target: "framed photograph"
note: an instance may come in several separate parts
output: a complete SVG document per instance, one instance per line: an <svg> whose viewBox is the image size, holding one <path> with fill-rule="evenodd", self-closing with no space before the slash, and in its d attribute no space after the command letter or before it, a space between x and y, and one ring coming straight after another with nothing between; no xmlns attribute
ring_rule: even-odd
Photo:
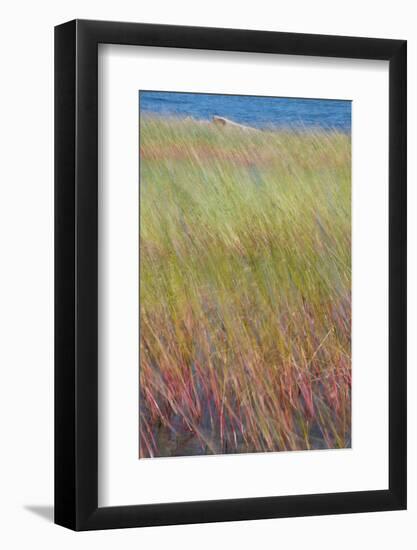
<svg viewBox="0 0 417 550"><path fill-rule="evenodd" d="M55 523L76 530L86 530L406 509L406 41L396 40L76 20L55 28L55 306Z"/></svg>

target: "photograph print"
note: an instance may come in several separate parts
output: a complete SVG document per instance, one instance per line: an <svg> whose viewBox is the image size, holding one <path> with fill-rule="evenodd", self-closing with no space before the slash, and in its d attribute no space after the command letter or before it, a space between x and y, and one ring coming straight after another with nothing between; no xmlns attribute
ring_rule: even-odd
<svg viewBox="0 0 417 550"><path fill-rule="evenodd" d="M339 449L351 447L351 102L346 100L293 98L151 91L139 91L139 342L139 458Z"/></svg>

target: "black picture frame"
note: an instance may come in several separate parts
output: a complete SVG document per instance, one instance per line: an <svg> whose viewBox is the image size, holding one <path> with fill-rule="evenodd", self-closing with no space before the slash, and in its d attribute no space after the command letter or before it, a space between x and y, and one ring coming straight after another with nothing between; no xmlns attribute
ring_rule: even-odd
<svg viewBox="0 0 417 550"><path fill-rule="evenodd" d="M85 530L332 514L406 509L406 41L212 28L204 28L96 21L75 20L55 27L55 523L76 530ZM107 43L212 50L214 56L216 50L380 60L389 60L389 489L329 494L315 494L113 507L98 507L98 313L98 45Z"/></svg>

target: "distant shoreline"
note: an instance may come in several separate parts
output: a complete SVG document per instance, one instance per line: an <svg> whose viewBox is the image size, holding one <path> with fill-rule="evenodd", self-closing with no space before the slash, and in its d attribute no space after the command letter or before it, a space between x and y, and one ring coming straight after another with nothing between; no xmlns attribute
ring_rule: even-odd
<svg viewBox="0 0 417 550"><path fill-rule="evenodd" d="M256 126L249 123L243 123L228 117L214 115L210 118L204 119L197 118L191 115L179 115L163 114L156 112L141 112L139 120L152 120L164 122L180 123L194 123L199 125L221 129L222 128L233 129L237 128L239 129L265 133L272 132L294 133L301 134L310 134L314 133L351 135L351 128L345 129L339 127L327 128L317 125L317 126L298 124L273 124L262 126ZM225 121L223 125L220 121Z"/></svg>
<svg viewBox="0 0 417 550"><path fill-rule="evenodd" d="M327 130L336 129L345 133L351 132L352 119L351 102L347 100L334 100L310 98L265 97L257 96L195 93L183 92L139 91L139 106L142 114L151 114L155 116L184 117L190 116L199 121L210 121L214 116L227 118L236 123L261 129L278 127L323 129Z"/></svg>

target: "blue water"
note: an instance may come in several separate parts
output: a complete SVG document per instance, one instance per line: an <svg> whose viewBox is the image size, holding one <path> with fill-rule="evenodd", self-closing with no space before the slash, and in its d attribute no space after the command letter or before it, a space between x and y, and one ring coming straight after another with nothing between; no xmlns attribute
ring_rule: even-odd
<svg viewBox="0 0 417 550"><path fill-rule="evenodd" d="M309 129L335 129L347 132L351 131L351 101L341 100L282 98L251 96L165 92L140 91L140 105L141 113L150 113L162 116L176 116L183 117L190 116L198 120L211 120L213 116L222 116L239 123L261 128L271 127Z"/></svg>

